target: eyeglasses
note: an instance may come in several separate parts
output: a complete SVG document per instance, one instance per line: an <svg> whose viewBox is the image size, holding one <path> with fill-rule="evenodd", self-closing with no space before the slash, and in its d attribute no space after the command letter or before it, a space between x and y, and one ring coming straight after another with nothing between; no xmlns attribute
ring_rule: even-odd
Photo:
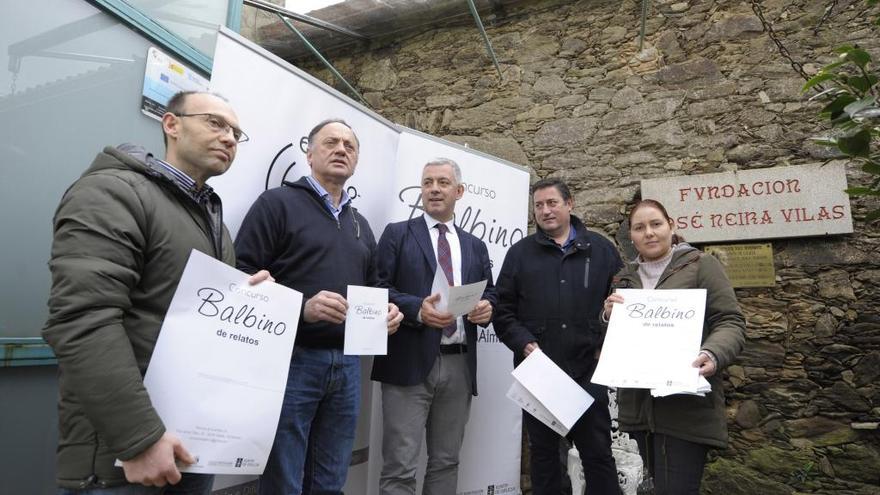
<svg viewBox="0 0 880 495"><path fill-rule="evenodd" d="M239 144L249 140L249 136L240 129L228 123L224 118L212 113L196 113L194 114L173 114L178 117L204 117L204 120L210 129L216 132L225 134L231 130L234 138Z"/></svg>

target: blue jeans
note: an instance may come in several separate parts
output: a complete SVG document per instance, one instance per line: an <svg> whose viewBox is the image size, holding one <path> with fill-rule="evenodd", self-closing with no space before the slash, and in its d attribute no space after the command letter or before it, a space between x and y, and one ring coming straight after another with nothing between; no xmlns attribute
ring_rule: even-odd
<svg viewBox="0 0 880 495"><path fill-rule="evenodd" d="M189 473L183 473L181 481L174 485L167 485L163 487L151 487L133 484L103 488L89 488L81 490L59 489L58 495L209 495L212 491L214 475L209 475Z"/></svg>
<svg viewBox="0 0 880 495"><path fill-rule="evenodd" d="M360 398L360 360L358 356L345 356L341 349L317 349L295 346L293 351L286 390L275 440L264 472L260 479L260 495L294 495L341 494L351 460Z"/></svg>

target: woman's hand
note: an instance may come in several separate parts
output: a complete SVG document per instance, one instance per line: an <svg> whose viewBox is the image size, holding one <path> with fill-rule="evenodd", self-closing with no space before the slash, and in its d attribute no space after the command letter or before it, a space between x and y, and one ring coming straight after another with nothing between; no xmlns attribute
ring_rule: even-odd
<svg viewBox="0 0 880 495"><path fill-rule="evenodd" d="M622 304L624 301L623 296L618 293L613 293L607 297L604 303L603 317L605 321L609 320L614 304Z"/></svg>
<svg viewBox="0 0 880 495"><path fill-rule="evenodd" d="M702 350L698 355L697 359L692 363L692 367L699 368L699 374L707 378L713 376L717 369L717 364L708 351Z"/></svg>

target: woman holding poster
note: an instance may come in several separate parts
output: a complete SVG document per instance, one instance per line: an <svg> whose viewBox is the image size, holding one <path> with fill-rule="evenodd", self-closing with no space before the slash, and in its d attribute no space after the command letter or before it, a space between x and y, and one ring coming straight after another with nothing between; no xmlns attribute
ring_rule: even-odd
<svg viewBox="0 0 880 495"><path fill-rule="evenodd" d="M719 371L730 364L743 347L745 323L733 290L718 260L683 242L674 232L674 223L663 205L654 200L646 199L635 204L629 215L630 235L638 256L618 273L613 286L617 288L648 289L706 289L706 308L701 348L693 363L712 386L706 395L678 394L653 398L650 390L625 388L618 389L619 422L621 430L627 432L638 442L640 453L652 478L655 494L698 494L707 452L710 447L725 448L728 440L723 386ZM621 294L612 294L605 300L603 320L609 319L614 303L623 303Z"/></svg>

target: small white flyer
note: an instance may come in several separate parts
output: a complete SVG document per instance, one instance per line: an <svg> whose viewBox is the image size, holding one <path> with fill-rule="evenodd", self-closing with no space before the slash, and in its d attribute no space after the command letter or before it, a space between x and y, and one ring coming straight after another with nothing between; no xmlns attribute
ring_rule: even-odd
<svg viewBox="0 0 880 495"><path fill-rule="evenodd" d="M388 305L388 289L348 285L347 292L348 311L346 317L344 344L344 355L386 355L388 335L387 325Z"/></svg>
<svg viewBox="0 0 880 495"><path fill-rule="evenodd" d="M460 286L455 286L449 287L448 296L447 311L452 313L456 318L467 314L474 309L481 299L482 295L487 284L487 280Z"/></svg>
<svg viewBox="0 0 880 495"><path fill-rule="evenodd" d="M432 284L431 294L440 293L440 299L435 305L436 310L440 312L449 312L456 318L467 314L474 309L481 299L483 293L488 281L486 280L465 285L450 286L443 271L438 264Z"/></svg>
<svg viewBox="0 0 880 495"><path fill-rule="evenodd" d="M431 294L440 294L440 298L435 304L435 309L439 312L446 312L449 299L449 292L450 286L444 273L438 263L432 284Z"/></svg>

